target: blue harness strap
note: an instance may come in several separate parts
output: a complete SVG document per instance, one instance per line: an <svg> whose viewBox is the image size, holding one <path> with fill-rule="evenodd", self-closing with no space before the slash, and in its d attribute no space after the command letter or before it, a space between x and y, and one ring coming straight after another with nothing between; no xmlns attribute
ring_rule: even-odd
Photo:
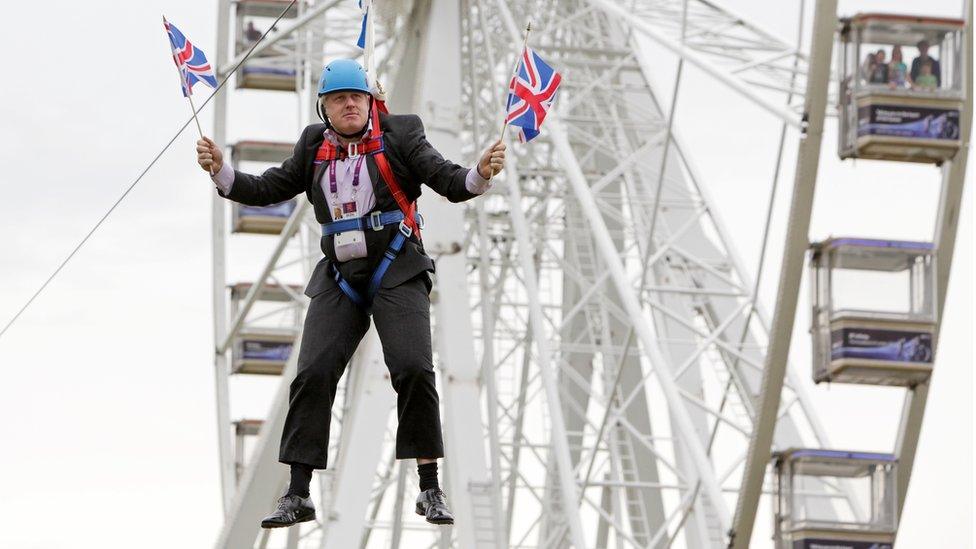
<svg viewBox="0 0 976 549"><path fill-rule="evenodd" d="M363 216L335 221L321 225L324 236L354 230L364 231L370 229L378 231L391 224L401 222L404 218L402 211L396 210L385 212L373 212L368 216ZM414 215L421 227L423 226L423 218L418 212Z"/></svg>
<svg viewBox="0 0 976 549"><path fill-rule="evenodd" d="M383 277L413 232L412 228L405 223L402 212L398 210L386 212L374 212L368 217L360 217L336 221L322 225L324 235L328 235L351 230L364 230L368 228L379 231L385 225L398 223L398 230L396 234L391 240L381 260L370 279L365 296L358 292L343 277L333 262L329 262L329 271L339 287L350 299L355 304L370 313L373 300L379 289ZM420 227L423 227L423 219L417 211L415 217Z"/></svg>
<svg viewBox="0 0 976 549"><path fill-rule="evenodd" d="M354 302L354 304L364 309L369 309L369 304L365 302L364 298L343 278L333 262L329 262L328 265L329 273L335 280L340 289Z"/></svg>

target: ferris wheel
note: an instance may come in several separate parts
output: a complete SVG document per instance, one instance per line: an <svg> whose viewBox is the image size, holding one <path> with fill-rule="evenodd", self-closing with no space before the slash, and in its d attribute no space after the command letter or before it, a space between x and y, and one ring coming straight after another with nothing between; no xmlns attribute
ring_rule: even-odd
<svg viewBox="0 0 976 549"><path fill-rule="evenodd" d="M967 0L962 19L876 14L839 15L836 0L816 0L812 19L799 21L811 44L790 44L718 3L702 0L302 0L219 0L217 65L220 78L243 60L234 88L216 96L214 141L230 148L234 167L254 173L287 159L303 126L315 122L315 83L325 60L364 56L356 41L365 28L366 66L383 87L392 112L417 112L425 122L428 138L445 157L470 163L480 146L497 138L508 75L527 20L538 30L532 45L562 70L563 85L541 135L528 146L512 148L514 157L486 196L460 207L427 192L418 204L427 219L424 245L437 264L432 319L445 442L445 478L457 518L454 528L435 527L413 517L406 492L412 470L393 458L394 404L378 338L368 333L340 386L333 417L330 469L317 472L319 520L272 534L259 528L260 518L288 481L277 451L302 334L303 284L318 259L319 228L304 197L261 209L230 203L215 195L213 206L216 412L225 521L217 547L366 548L765 547L773 535L775 547L890 547L895 538L921 428L955 238L971 129L971 5ZM698 165L706 153L688 148L673 114L685 63L712 79L717 94L732 94L757 105L799 143L775 310L768 314L757 299L758 286L734 246ZM838 116L840 157L929 163L941 186L937 227L927 243L850 236L810 243L809 226L826 116ZM805 374L824 382L903 387L905 400L898 440L888 449L833 448L802 379ZM845 304L844 270L899 275L902 310L870 310ZM805 266L810 266L813 354L805 365L787 364ZM865 61L870 51L917 48L924 42L940 65L906 69L901 82L890 62L882 82ZM679 62L674 86L663 88L645 43L671 52ZM260 126L235 125L243 112L262 112ZM783 144L769 162L785 162Z"/></svg>

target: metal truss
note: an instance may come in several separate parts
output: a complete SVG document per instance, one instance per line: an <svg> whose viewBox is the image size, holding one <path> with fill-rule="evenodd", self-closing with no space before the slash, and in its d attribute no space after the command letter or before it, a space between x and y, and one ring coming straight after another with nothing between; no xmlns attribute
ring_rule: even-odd
<svg viewBox="0 0 976 549"><path fill-rule="evenodd" d="M531 19L541 36L532 43L564 72L563 91L544 133L528 146L515 148L517 160L492 195L471 210L471 285L480 285L482 356L497 378L497 427L509 542L511 547L595 546L606 546L611 539L622 546L657 547L682 539L688 547L723 546L730 519L728 508L752 432L752 419L759 392L766 335L761 322L746 327L747 314L754 305L752 284L727 240L701 180L655 94L650 71L631 29L644 33L636 24L624 24L601 2L514 2L471 0L464 13L471 127L475 143L493 138L498 129L498 108L521 22ZM824 438L804 396L787 383L776 444L820 443ZM566 488L559 440L566 433L575 485ZM554 414L546 370L556 369L560 414ZM573 532L576 520L584 523L584 543ZM536 482L534 472L546 471L545 482ZM721 70L700 57L714 75ZM824 497L847 497L836 489ZM680 27L682 12L672 12Z"/></svg>
<svg viewBox="0 0 976 549"><path fill-rule="evenodd" d="M443 406L446 488L459 519L455 528L434 528L411 514L408 486L415 482L410 464L394 460L389 392L374 336L365 339L340 389L341 407L334 412L331 468L319 476L319 522L272 535L258 532L256 519L286 482L275 453L294 357L287 365L249 458L243 460L232 451L229 348L239 332L270 318L256 308L262 285L290 288L317 258L317 227L306 208L298 208L232 313L227 303L226 258L235 238L225 231L225 200L214 200L214 295L218 418L226 523L217 547L595 547L725 547L743 478L760 495L766 471L752 455L760 424L773 447L830 446L794 373L782 360L774 403L762 389L769 370L770 320L756 301L755 285L734 248L673 116L680 89L662 90L641 45L653 41L782 121L784 125L808 131L809 74L825 89L829 77L797 48L711 1L507 0L376 0L376 68L394 112L420 113L431 142L447 157L469 166L500 133L504 92L525 21L540 29L530 43L564 73L563 88L541 136L526 146L510 142L508 166L486 195L461 206L425 193L419 206L430 221L424 245L438 265L433 302L435 357ZM291 45L302 124L313 120L314 80L323 60L361 54L353 47L361 15L352 2L307 1L266 47ZM231 1L219 0L217 64L224 70L235 65L229 52ZM230 107L225 93L217 98L214 139L223 146ZM946 177L944 200L951 203L961 188L965 157ZM848 498L844 486L821 486L823 501ZM285 309L299 318L305 300L298 292ZM912 453L918 436L908 428L900 446ZM924 393L917 391L907 410L924 409ZM945 241L954 237L954 220L945 221ZM920 424L920 410L904 420ZM243 462L238 485L234 461Z"/></svg>
<svg viewBox="0 0 976 549"><path fill-rule="evenodd" d="M785 243L773 328L773 342L766 357L763 382L762 404L743 474L742 489L738 502L731 547L744 548L750 545L757 507L764 482L774 430L779 428L777 412L780 406L779 385L783 383L805 253L809 245L808 235L827 97L826 90L836 15L836 0L819 0L816 10L810 74L805 101L804 114L809 123L806 136L801 142L797 163L795 188L790 212L788 236ZM960 115L960 129L965 141L953 159L943 163L941 170L941 189L932 241L938 251L936 340L941 327L941 321L952 263L967 162L972 122L972 73L967 70L965 85L966 103ZM929 388L930 381L907 389L905 397L894 452L898 460L897 501L899 515L905 504ZM963 16L967 22L966 51L972 53L972 1L964 2Z"/></svg>
<svg viewBox="0 0 976 549"><path fill-rule="evenodd" d="M751 544L752 530L761 491L764 484L774 433L777 429L781 397L781 388L784 380L802 273L809 244L809 228L814 192L820 160L820 154L827 100L827 87L837 6L836 0L820 0L815 9L813 47L814 57L811 64L811 77L808 81L804 113L808 123L805 136L800 143L784 253L781 269L771 342L765 360L762 384L762 396L756 423L756 431L751 440L742 482L742 492L737 502L736 519L731 547L747 548Z"/></svg>
<svg viewBox="0 0 976 549"><path fill-rule="evenodd" d="M608 0L592 0L591 5L621 20L643 36L707 73L726 86L797 129L802 125L800 114L807 70L807 56L794 44L788 44L773 33L751 22L716 2L672 0L649 0L633 2L629 5ZM787 93L799 100L783 106L781 99Z"/></svg>

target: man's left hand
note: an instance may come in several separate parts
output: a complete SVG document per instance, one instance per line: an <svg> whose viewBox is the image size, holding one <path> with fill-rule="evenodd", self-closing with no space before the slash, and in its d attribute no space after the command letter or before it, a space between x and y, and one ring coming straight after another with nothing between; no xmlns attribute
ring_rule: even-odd
<svg viewBox="0 0 976 549"><path fill-rule="evenodd" d="M486 150L478 164L478 171L483 179L490 179L504 168L505 152L506 146L500 139Z"/></svg>

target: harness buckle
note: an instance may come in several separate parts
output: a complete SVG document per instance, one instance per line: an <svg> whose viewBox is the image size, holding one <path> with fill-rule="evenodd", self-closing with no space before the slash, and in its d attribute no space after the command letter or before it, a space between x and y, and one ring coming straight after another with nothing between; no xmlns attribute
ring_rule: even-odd
<svg viewBox="0 0 976 549"><path fill-rule="evenodd" d="M425 228L425 220L423 216L420 212L414 212L418 219L419 217L418 228L421 229L421 230Z"/></svg>
<svg viewBox="0 0 976 549"><path fill-rule="evenodd" d="M370 222L371 228L375 231L381 231L384 226L380 218L382 212L378 211L375 211L370 214Z"/></svg>
<svg viewBox="0 0 976 549"><path fill-rule="evenodd" d="M406 224L406 220L401 220L399 224L399 231L408 239L412 234L413 230L410 226Z"/></svg>
<svg viewBox="0 0 976 549"><path fill-rule="evenodd" d="M354 143L347 143L347 156L350 158L357 158L360 154L360 142Z"/></svg>

